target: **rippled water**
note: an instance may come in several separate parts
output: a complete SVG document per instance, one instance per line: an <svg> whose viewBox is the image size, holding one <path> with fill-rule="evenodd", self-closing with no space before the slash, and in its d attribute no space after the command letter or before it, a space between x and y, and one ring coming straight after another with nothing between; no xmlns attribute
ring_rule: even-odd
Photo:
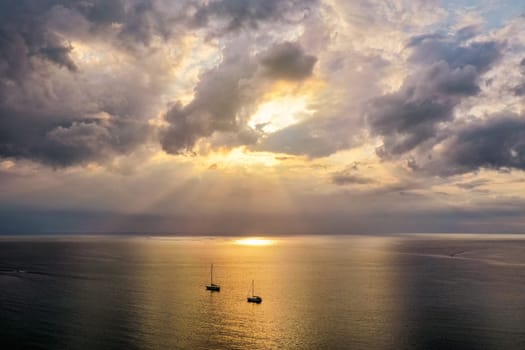
<svg viewBox="0 0 525 350"><path fill-rule="evenodd" d="M86 238L29 238L0 240L0 340L2 348L93 349L525 349L525 241L519 236L498 238L485 236L406 236L402 237L301 237L277 239L272 246L246 246L234 244L232 239ZM211 261L215 264L215 281L221 285L221 293L211 293L205 290ZM253 280L263 303L259 305L245 302Z"/></svg>

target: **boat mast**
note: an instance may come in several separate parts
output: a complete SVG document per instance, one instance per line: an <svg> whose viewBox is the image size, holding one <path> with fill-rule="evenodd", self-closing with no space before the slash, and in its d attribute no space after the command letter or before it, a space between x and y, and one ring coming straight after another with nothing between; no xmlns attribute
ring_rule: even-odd
<svg viewBox="0 0 525 350"><path fill-rule="evenodd" d="M211 268L210 279L210 284L213 285L213 264L211 264Z"/></svg>
<svg viewBox="0 0 525 350"><path fill-rule="evenodd" d="M254 296L254 280L252 280L252 296Z"/></svg>

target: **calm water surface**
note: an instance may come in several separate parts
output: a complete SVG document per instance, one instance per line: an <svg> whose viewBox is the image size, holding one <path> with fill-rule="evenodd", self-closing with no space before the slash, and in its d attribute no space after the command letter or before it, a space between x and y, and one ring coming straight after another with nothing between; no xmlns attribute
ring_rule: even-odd
<svg viewBox="0 0 525 350"><path fill-rule="evenodd" d="M525 349L525 240L520 236L403 236L399 237L301 237L276 239L270 246L243 246L225 238L164 239L160 238L0 238L0 341L3 349L35 348L48 349ZM221 285L220 294L205 291L211 261L215 264L215 281ZM261 305L246 303L253 278L257 295L264 297Z"/></svg>

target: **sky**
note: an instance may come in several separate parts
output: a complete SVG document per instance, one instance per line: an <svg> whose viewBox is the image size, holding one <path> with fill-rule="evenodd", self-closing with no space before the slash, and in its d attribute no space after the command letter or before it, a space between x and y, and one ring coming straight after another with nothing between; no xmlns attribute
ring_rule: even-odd
<svg viewBox="0 0 525 350"><path fill-rule="evenodd" d="M0 2L0 234L136 232L148 234L221 235L422 233L426 232L525 233L525 6L522 1L354 0L6 0Z"/></svg>

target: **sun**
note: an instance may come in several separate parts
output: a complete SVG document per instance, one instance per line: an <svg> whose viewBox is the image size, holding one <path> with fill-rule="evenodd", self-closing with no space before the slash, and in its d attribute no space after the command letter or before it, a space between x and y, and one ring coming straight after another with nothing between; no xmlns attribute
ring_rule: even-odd
<svg viewBox="0 0 525 350"><path fill-rule="evenodd" d="M232 149L227 152L215 152L208 155L208 160L210 164L220 164L228 166L239 166L243 167L250 166L272 167L280 163L279 162L276 157L280 155L269 152L253 152L247 149L243 145Z"/></svg>
<svg viewBox="0 0 525 350"><path fill-rule="evenodd" d="M260 238L244 238L242 239L238 239L233 242L238 245L253 246L266 246L274 244L274 241L270 239Z"/></svg>
<svg viewBox="0 0 525 350"><path fill-rule="evenodd" d="M264 132L271 133L279 130L296 123L303 117L312 113L307 109L308 100L307 96L302 96L298 97L290 97L270 100L259 105L257 111L251 117L248 125L253 128L261 128Z"/></svg>

